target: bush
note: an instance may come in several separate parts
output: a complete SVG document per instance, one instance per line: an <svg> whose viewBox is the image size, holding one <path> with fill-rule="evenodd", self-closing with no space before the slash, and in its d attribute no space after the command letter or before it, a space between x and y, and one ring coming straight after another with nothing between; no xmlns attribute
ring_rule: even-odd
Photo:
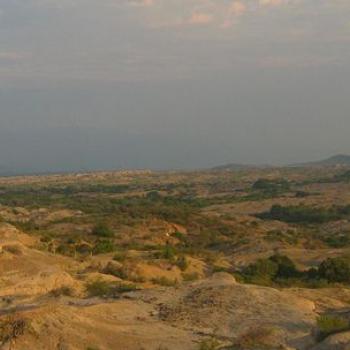
<svg viewBox="0 0 350 350"><path fill-rule="evenodd" d="M118 251L120 252L116 252L113 258L113 260L120 262L124 262L127 258L127 252L123 251Z"/></svg>
<svg viewBox="0 0 350 350"><path fill-rule="evenodd" d="M99 223L99 224L95 226L92 232L94 236L109 238L114 237L114 232L104 223Z"/></svg>
<svg viewBox="0 0 350 350"><path fill-rule="evenodd" d="M100 242L99 240L93 249L93 253L97 255L98 254L103 254L112 252L116 249L114 244L112 241L108 240L101 240Z"/></svg>
<svg viewBox="0 0 350 350"><path fill-rule="evenodd" d="M258 259L255 263L251 264L243 270L243 276L246 281L251 283L262 284L266 285L272 283L270 282L275 282L279 284L288 284L293 281L293 279L302 277L302 273L298 271L293 261L286 256L278 254L272 256L267 259Z"/></svg>
<svg viewBox="0 0 350 350"><path fill-rule="evenodd" d="M329 336L330 335L346 331L350 329L350 324L348 320L342 317L338 316L327 315L323 315L319 317L318 316L317 323L319 334L319 339L322 340Z"/></svg>
<svg viewBox="0 0 350 350"><path fill-rule="evenodd" d="M278 269L276 275L277 278L290 278L298 276L299 272L296 267L293 261L288 257L283 255L277 254L269 258L270 260L278 265Z"/></svg>
<svg viewBox="0 0 350 350"><path fill-rule="evenodd" d="M318 274L320 278L323 278L330 282L350 282L350 261L347 259L338 257L336 258L329 258L322 262L318 269Z"/></svg>
<svg viewBox="0 0 350 350"><path fill-rule="evenodd" d="M96 280L87 284L86 289L87 292L90 297L97 297L95 296L103 297L110 296L112 289L111 283L109 282L104 281L100 280Z"/></svg>
<svg viewBox="0 0 350 350"><path fill-rule="evenodd" d="M254 263L250 265L245 269L243 273L248 277L253 278L260 277L262 278L273 279L276 275L278 271L278 264L273 261L269 259L259 259Z"/></svg>
<svg viewBox="0 0 350 350"><path fill-rule="evenodd" d="M167 246L162 247L161 251L155 253L155 258L171 260L175 259L176 251L175 247L174 247L169 244L165 245Z"/></svg>
<svg viewBox="0 0 350 350"><path fill-rule="evenodd" d="M300 205L296 206L288 206L284 207L280 205L273 205L269 212L258 214L256 216L262 219L267 220L277 220L286 222L291 223L301 223L306 224L311 223L323 223L338 220L349 214L346 214L347 210L346 207L328 208L330 209L321 208L317 208Z"/></svg>
<svg viewBox="0 0 350 350"><path fill-rule="evenodd" d="M328 246L335 248L341 248L350 245L350 237L349 232L345 232L347 233L343 233L338 235L331 234L333 235L326 237L322 239Z"/></svg>
<svg viewBox="0 0 350 350"><path fill-rule="evenodd" d="M286 256L276 254L267 259L260 259L246 267L240 275L244 282L259 284L270 285L273 283L281 287L296 286L310 288L319 288L328 287L330 283L341 283L350 284L350 259L344 257L328 258L321 263L318 268L311 268L306 271L299 271L296 267L293 261Z"/></svg>
<svg viewBox="0 0 350 350"><path fill-rule="evenodd" d="M117 282L109 282L101 280L98 280L91 282L86 285L86 290L89 297L94 297L111 298L116 297L121 293L132 291L137 289L138 288L134 285L130 284L125 284Z"/></svg>
<svg viewBox="0 0 350 350"><path fill-rule="evenodd" d="M253 184L252 189L255 190L259 190L272 195L282 193L282 192L286 192L290 190L290 185L288 181L284 179L271 180L269 179L259 179Z"/></svg>
<svg viewBox="0 0 350 350"><path fill-rule="evenodd" d="M25 333L25 331L29 329L30 325L29 321L25 319L16 317L12 315L0 321L0 342L3 344L7 343L11 343L17 338L21 336Z"/></svg>

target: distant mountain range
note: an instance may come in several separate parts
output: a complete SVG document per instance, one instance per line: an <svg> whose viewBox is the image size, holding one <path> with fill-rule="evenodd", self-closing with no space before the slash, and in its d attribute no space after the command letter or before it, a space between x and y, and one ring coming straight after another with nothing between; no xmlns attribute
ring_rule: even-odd
<svg viewBox="0 0 350 350"><path fill-rule="evenodd" d="M308 162L298 163L285 165L285 167L303 167L307 168L314 167L350 167L350 155L340 154L321 160ZM233 163L229 163L225 164L211 168L210 170L215 171L241 171L259 169L265 169L277 167L284 167L265 164L251 164ZM26 171L14 170L10 167L7 167L0 163L0 177L6 176L27 175L44 175L60 173L79 172L78 170L64 171Z"/></svg>
<svg viewBox="0 0 350 350"><path fill-rule="evenodd" d="M294 164L289 165L289 166L294 167L324 167L345 166L350 166L350 155L339 154L322 160L317 161L309 162Z"/></svg>
<svg viewBox="0 0 350 350"><path fill-rule="evenodd" d="M214 167L210 170L219 171L238 171L256 169L260 169L273 167L269 165L253 165L234 163L228 163L230 164L226 164L219 166Z"/></svg>
<svg viewBox="0 0 350 350"><path fill-rule="evenodd" d="M350 155L339 154L322 160L300 163L290 164L286 167L329 167L340 166L345 167L350 166ZM236 163L230 163L211 168L211 170L218 171L238 171L256 169L272 168L272 165L251 165Z"/></svg>

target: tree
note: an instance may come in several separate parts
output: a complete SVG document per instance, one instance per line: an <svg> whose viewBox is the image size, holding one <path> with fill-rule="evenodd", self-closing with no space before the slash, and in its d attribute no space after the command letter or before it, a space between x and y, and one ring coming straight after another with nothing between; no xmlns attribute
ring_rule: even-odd
<svg viewBox="0 0 350 350"><path fill-rule="evenodd" d="M331 282L350 282L350 264L348 260L344 258L338 257L336 258L329 258L322 262L319 267L318 272L319 276Z"/></svg>
<svg viewBox="0 0 350 350"><path fill-rule="evenodd" d="M295 277L298 275L298 271L293 261L288 257L283 255L278 254L271 256L269 259L278 265L278 269L276 275L276 277L283 278L288 278Z"/></svg>

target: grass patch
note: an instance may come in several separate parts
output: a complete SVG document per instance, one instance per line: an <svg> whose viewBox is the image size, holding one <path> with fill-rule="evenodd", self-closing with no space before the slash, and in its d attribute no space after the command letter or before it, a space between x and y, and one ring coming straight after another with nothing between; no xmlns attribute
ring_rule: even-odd
<svg viewBox="0 0 350 350"><path fill-rule="evenodd" d="M170 287L174 286L178 284L178 281L175 279L170 279L163 276L164 277L158 277L154 278L151 280L152 282L153 283L161 286Z"/></svg>
<svg viewBox="0 0 350 350"><path fill-rule="evenodd" d="M350 321L340 316L332 315L322 315L317 318L318 334L318 340L322 340L331 335L346 331L350 329Z"/></svg>
<svg viewBox="0 0 350 350"><path fill-rule="evenodd" d="M135 285L116 282L109 282L101 280L97 280L92 282L91 282L86 285L86 290L89 297L94 297L111 298L118 297L122 293L133 291L138 289Z"/></svg>

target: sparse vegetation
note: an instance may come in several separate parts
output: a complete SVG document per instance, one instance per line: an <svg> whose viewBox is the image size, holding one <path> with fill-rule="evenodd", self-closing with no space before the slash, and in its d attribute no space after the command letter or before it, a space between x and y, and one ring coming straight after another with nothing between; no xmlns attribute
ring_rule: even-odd
<svg viewBox="0 0 350 350"><path fill-rule="evenodd" d="M1 344L5 344L9 342L11 342L16 339L23 335L24 335L25 331L29 328L30 324L28 320L23 318L19 318L14 316L10 316L0 321L0 340Z"/></svg>
<svg viewBox="0 0 350 350"><path fill-rule="evenodd" d="M73 296L74 292L72 288L68 286L64 286L59 288L58 288L51 291L50 294L51 295L55 297L66 296Z"/></svg>
<svg viewBox="0 0 350 350"><path fill-rule="evenodd" d="M286 222L290 223L309 224L319 224L331 221L339 220L346 217L350 215L350 206L326 208L321 208L309 207L301 205L297 206L288 206L284 207L280 205L273 205L269 211L261 214L257 214L257 217L267 220L277 220Z"/></svg>
<svg viewBox="0 0 350 350"><path fill-rule="evenodd" d="M93 249L93 254L102 254L109 253L115 251L116 248L114 244L111 240L101 240L97 242Z"/></svg>
<svg viewBox="0 0 350 350"><path fill-rule="evenodd" d="M310 268L309 270L301 271L297 269L293 261L286 256L278 255L274 255L267 259L260 259L246 267L241 274L245 282L250 283L266 285L293 286L302 286L312 288L326 287L333 283L339 283L350 284L350 259L342 257L332 258L328 258L321 263L318 268Z"/></svg>
<svg viewBox="0 0 350 350"><path fill-rule="evenodd" d="M319 299L332 301L327 315L318 320L319 340L348 328L347 316L339 320L335 308L348 302L347 289L350 285L350 260L346 254L350 243L350 209L345 180L331 181L338 172L331 169L321 174L311 170L280 169L273 171L266 169L235 173L226 172L166 173L153 173L143 176L112 174L88 174L80 179L70 175L50 178L50 182L31 180L20 185L0 185L0 216L3 220L2 227L9 223L20 231L11 228L10 241L2 245L2 257L5 267L11 269L12 262L16 272L11 275L14 280L34 250L35 261L29 260L28 269L21 275L24 281L15 288L25 288L38 279L38 305L50 303L71 316L69 304L96 305L96 309L114 309L118 298L118 308L127 305L126 318L140 306L140 311L134 319L141 327L146 323L151 330L150 316L159 322L169 320L174 327L184 320L190 324L199 317L196 327L206 327L207 318L220 326L228 306L242 299L232 312L240 312L243 316L237 316L241 333L236 339L223 339L222 345L210 338L197 345L204 350L277 349L273 341L279 334L272 326L261 327L261 315L271 317L272 323L279 313L291 309L286 319L291 315L294 323L299 326L299 320L292 317L299 312L299 305L282 304L289 298L299 298L304 292L309 300ZM55 271L63 270L69 274L63 284L55 284L61 277L59 272L53 278L53 285L64 286L54 289L41 287L41 281L51 277L51 270L46 267L32 278L31 272L46 259ZM5 313L22 307L22 296L6 296L1 300ZM255 313L254 292L267 304L258 306L257 323L246 323L245 309ZM211 277L215 272L223 272L214 279L193 284L189 282ZM317 313L311 309L301 317L313 317L308 324L313 324ZM123 323L123 312L113 310L119 322ZM28 305L28 314L35 315L37 306ZM140 289L147 290L122 296L123 293ZM90 342L106 346L98 337ZM85 300L79 300L83 291L80 286L85 286ZM93 315L95 307L90 307L88 316ZM272 292L269 287L278 288L280 293ZM288 333L288 329L281 324L282 331ZM250 286L236 286L247 282ZM307 327L306 323L300 323L300 327ZM315 288L325 288L316 293ZM114 324L114 317L107 320ZM264 285L265 289L253 285ZM235 276L235 282L228 274Z"/></svg>
<svg viewBox="0 0 350 350"><path fill-rule="evenodd" d="M282 194L282 193L290 191L290 184L287 180L283 179L269 180L271 179L259 179L253 184L252 189L256 191L257 190L264 192L265 194L273 196L274 195Z"/></svg>
<svg viewBox="0 0 350 350"><path fill-rule="evenodd" d="M253 328L249 330L244 333L235 341L230 350L276 350L280 349L282 348L278 345L273 344L273 335L276 329L269 327L256 327L258 328Z"/></svg>
<svg viewBox="0 0 350 350"><path fill-rule="evenodd" d="M215 350L219 349L219 343L216 339L212 338L205 340L201 342L199 346L199 350Z"/></svg>
<svg viewBox="0 0 350 350"><path fill-rule="evenodd" d="M163 276L164 277L157 277L152 279L152 281L153 283L158 285L163 286L169 287L174 286L178 284L178 282L177 280L168 278Z"/></svg>
<svg viewBox="0 0 350 350"><path fill-rule="evenodd" d="M337 258L329 258L321 263L318 269L318 274L320 278L323 278L330 282L349 283L350 281L350 259L339 257Z"/></svg>
<svg viewBox="0 0 350 350"><path fill-rule="evenodd" d="M318 336L319 340L322 340L331 335L349 330L350 329L350 325L349 320L340 316L334 315L322 315L317 319L318 333L319 331Z"/></svg>
<svg viewBox="0 0 350 350"><path fill-rule="evenodd" d="M114 233L107 224L103 223L100 223L94 227L93 232L94 235L99 237L110 238L114 236Z"/></svg>
<svg viewBox="0 0 350 350"><path fill-rule="evenodd" d="M92 282L91 282L86 285L86 290L89 297L93 297L110 298L118 297L122 293L136 290L137 288L135 285L115 282L109 282L101 280L97 280Z"/></svg>

